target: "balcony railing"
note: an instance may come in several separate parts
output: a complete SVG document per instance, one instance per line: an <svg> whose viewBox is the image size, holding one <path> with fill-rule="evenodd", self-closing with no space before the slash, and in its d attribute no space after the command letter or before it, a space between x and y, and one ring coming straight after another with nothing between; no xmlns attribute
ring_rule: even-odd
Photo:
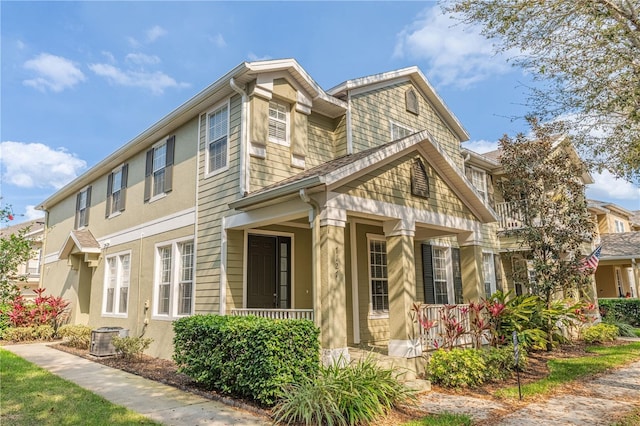
<svg viewBox="0 0 640 426"><path fill-rule="evenodd" d="M276 319L301 319L314 320L314 313L313 309L273 309L251 308L237 308L231 310L231 315L236 316L250 316L250 315L267 318Z"/></svg>
<svg viewBox="0 0 640 426"><path fill-rule="evenodd" d="M502 230L512 230L521 228L525 226L526 220L527 200L519 200L517 201L496 203L495 209L499 219L499 228Z"/></svg>
<svg viewBox="0 0 640 426"><path fill-rule="evenodd" d="M435 325L427 330L420 326L420 337L423 350L431 350L441 348L449 343L455 346L467 346L473 343L471 332L471 322L469 304L450 305L432 304L422 304L419 313L420 317L429 321ZM447 342L447 320L451 326L451 320L459 324L462 330L458 337L452 342Z"/></svg>

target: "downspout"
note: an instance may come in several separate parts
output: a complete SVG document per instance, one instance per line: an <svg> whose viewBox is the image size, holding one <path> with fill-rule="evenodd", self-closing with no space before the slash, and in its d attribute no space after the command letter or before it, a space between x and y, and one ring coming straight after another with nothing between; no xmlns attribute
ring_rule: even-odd
<svg viewBox="0 0 640 426"><path fill-rule="evenodd" d="M310 205L309 216L309 222L311 227L312 241L312 293L314 313L314 322L316 326L320 327L321 322L320 315L321 311L320 300L318 300L318 293L317 288L320 282L319 278L317 275L318 271L317 267L318 259L318 249L317 245L319 240L318 235L319 228L316 224L317 217L320 210L320 207L317 202L309 197L304 187L299 192L300 199L304 202Z"/></svg>
<svg viewBox="0 0 640 426"><path fill-rule="evenodd" d="M351 91L347 91L347 106L346 119L347 121L346 126L347 148L347 154L353 154L353 149L352 128L351 105Z"/></svg>
<svg viewBox="0 0 640 426"><path fill-rule="evenodd" d="M244 197L249 191L249 187L248 166L249 162L248 155L248 122L249 118L248 111L249 110L248 97L246 91L239 87L233 77L230 80L230 87L236 92L242 96L241 125L241 132L239 148L240 163L239 182L239 189L241 197Z"/></svg>

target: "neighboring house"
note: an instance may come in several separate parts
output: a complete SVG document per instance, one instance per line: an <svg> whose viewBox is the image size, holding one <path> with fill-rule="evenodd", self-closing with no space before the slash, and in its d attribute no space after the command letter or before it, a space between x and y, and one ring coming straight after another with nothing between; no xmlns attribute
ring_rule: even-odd
<svg viewBox="0 0 640 426"><path fill-rule="evenodd" d="M640 233L637 229L637 217L635 213L615 204L593 200L589 200L589 209L596 221L598 234L595 241L602 244L601 258L595 275L598 298L632 297L640 297Z"/></svg>
<svg viewBox="0 0 640 426"><path fill-rule="evenodd" d="M19 266L15 276L9 277L20 289L23 296L30 299L37 295L32 291L40 286L41 261L42 257L42 249L44 233L44 219L37 219L13 225L0 229L0 237L8 237L27 227L29 228L24 237L31 241L32 254L31 258L26 262Z"/></svg>

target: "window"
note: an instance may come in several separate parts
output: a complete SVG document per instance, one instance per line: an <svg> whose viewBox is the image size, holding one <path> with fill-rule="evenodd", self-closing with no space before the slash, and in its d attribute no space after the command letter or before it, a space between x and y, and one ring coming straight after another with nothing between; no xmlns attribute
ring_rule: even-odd
<svg viewBox="0 0 640 426"><path fill-rule="evenodd" d="M91 188L90 186L77 194L76 203L75 229L79 229L88 225L89 217L89 210L91 202Z"/></svg>
<svg viewBox="0 0 640 426"><path fill-rule="evenodd" d="M369 264L371 292L371 311L379 313L384 312L388 312L389 307L388 292L387 258L386 241L381 238L369 238Z"/></svg>
<svg viewBox="0 0 640 426"><path fill-rule="evenodd" d="M425 304L444 304L463 303L462 273L459 248L435 247L429 244L422 243L422 256L424 295Z"/></svg>
<svg viewBox="0 0 640 426"><path fill-rule="evenodd" d="M473 168L469 168L470 174L470 179L472 184L477 191L481 196L483 200L487 201L487 181L485 172L481 170Z"/></svg>
<svg viewBox="0 0 640 426"><path fill-rule="evenodd" d="M208 114L208 137L207 141L208 174L227 168L228 146L228 106L224 105L213 112Z"/></svg>
<svg viewBox="0 0 640 426"><path fill-rule="evenodd" d="M433 248L433 275L435 294L435 304L449 304L447 278L447 268L446 249L442 248Z"/></svg>
<svg viewBox="0 0 640 426"><path fill-rule="evenodd" d="M128 164L124 164L123 166L108 175L107 182L106 211L106 218L119 213L125 210L125 201L128 173Z"/></svg>
<svg viewBox="0 0 640 426"><path fill-rule="evenodd" d="M128 308L128 294L130 279L130 253L111 256L106 258L105 279L105 290L103 306L103 313L109 315L126 315Z"/></svg>
<svg viewBox="0 0 640 426"><path fill-rule="evenodd" d="M171 136L164 142L155 146L146 153L145 187L144 192L144 198L145 202L151 201L171 191L172 189L172 181L175 145L175 136Z"/></svg>
<svg viewBox="0 0 640 426"><path fill-rule="evenodd" d="M492 294L496 292L496 279L494 257L492 253L482 253L483 261L483 274L484 280L485 298L490 298Z"/></svg>
<svg viewBox="0 0 640 426"><path fill-rule="evenodd" d="M625 231L624 222L620 220L616 219L615 220L615 232L618 233L624 233Z"/></svg>
<svg viewBox="0 0 640 426"><path fill-rule="evenodd" d="M170 318L192 314L194 298L194 241L166 243L157 247L157 269L155 295L156 299L154 314L158 316Z"/></svg>
<svg viewBox="0 0 640 426"><path fill-rule="evenodd" d="M391 120L390 124L391 138L392 141L396 140L401 139L415 133L413 129L404 126Z"/></svg>
<svg viewBox="0 0 640 426"><path fill-rule="evenodd" d="M27 268L26 272L32 276L39 276L40 272L41 256L41 251L42 253L41 247L33 250L31 258L27 262Z"/></svg>
<svg viewBox="0 0 640 426"><path fill-rule="evenodd" d="M288 106L279 102L273 100L269 102L269 115L268 124L269 128L268 133L269 141L288 146L289 145L288 134L288 121L289 117L288 110Z"/></svg>

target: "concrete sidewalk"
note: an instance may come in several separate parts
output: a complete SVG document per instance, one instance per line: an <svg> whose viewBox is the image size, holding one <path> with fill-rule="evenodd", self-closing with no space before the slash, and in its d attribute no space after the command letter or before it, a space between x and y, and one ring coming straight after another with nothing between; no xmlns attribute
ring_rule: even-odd
<svg viewBox="0 0 640 426"><path fill-rule="evenodd" d="M120 405L165 425L185 426L204 425L216 426L229 425L267 425L271 423L269 418L231 407L220 402L205 398L147 379L51 348L45 343L28 344L3 346L3 348L33 363L114 403Z"/></svg>

